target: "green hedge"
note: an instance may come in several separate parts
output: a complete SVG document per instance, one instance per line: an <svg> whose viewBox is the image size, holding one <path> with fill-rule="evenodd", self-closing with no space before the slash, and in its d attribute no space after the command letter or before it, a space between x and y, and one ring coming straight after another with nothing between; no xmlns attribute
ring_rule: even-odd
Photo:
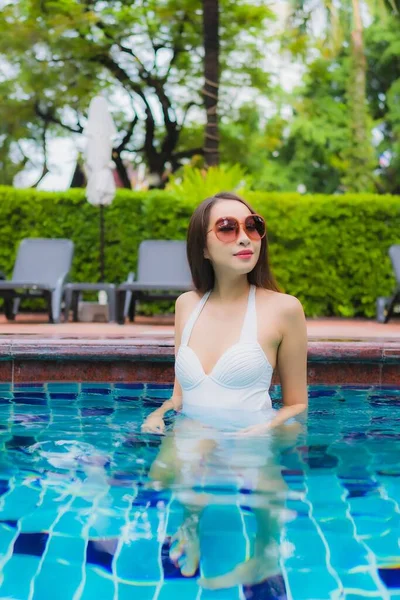
<svg viewBox="0 0 400 600"><path fill-rule="evenodd" d="M400 197L392 196L362 195L327 196L249 192L247 198L257 211L264 215L267 221L272 267L283 290L301 299L308 316L374 316L376 296L391 294L395 283L387 251L391 244L400 242ZM75 255L71 279L77 281L98 281L99 209L87 204L83 189L51 193L0 187L0 268L10 275L19 241L26 237L66 237L75 241ZM189 218L194 206L189 201L184 203L165 192L157 191L137 193L121 189L110 207L106 208L106 280L118 283L125 279L128 271L135 270L139 242L144 239L184 239Z"/></svg>

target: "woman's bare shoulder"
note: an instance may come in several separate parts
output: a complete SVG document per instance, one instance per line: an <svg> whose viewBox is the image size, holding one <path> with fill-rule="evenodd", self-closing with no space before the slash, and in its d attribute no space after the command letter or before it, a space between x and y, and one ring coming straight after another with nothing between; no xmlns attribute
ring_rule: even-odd
<svg viewBox="0 0 400 600"><path fill-rule="evenodd" d="M175 310L180 312L184 312L192 310L202 297L201 294L196 291L189 291L181 294L177 299L175 305Z"/></svg>
<svg viewBox="0 0 400 600"><path fill-rule="evenodd" d="M291 316L304 314L302 305L298 298L292 295L281 292L277 292L272 290L260 289L259 294L261 298L261 308L267 310L275 310L282 316Z"/></svg>

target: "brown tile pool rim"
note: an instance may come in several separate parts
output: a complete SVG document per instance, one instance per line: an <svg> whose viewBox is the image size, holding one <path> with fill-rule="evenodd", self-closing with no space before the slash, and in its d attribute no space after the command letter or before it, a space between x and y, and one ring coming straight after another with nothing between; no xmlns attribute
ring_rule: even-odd
<svg viewBox="0 0 400 600"><path fill-rule="evenodd" d="M76 340L63 338L0 338L0 382L39 382L58 381L135 382L172 384L174 377L174 343L172 337L147 337L115 340L97 338ZM343 384L386 385L400 386L400 341L387 340L365 341L318 341L310 340L308 346L308 383L313 384L339 385ZM275 372L272 383L279 383L279 374Z"/></svg>

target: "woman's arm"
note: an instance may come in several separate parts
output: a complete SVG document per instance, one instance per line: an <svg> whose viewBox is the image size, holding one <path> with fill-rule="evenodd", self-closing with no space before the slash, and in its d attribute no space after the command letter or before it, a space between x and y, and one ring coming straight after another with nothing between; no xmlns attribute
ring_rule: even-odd
<svg viewBox="0 0 400 600"><path fill-rule="evenodd" d="M167 400L158 408L150 413L142 425L142 431L152 433L163 433L165 429L164 415L171 410L180 411L182 404L182 391L179 383L175 376L173 391L171 398ZM182 295L176 300L175 307L175 356L181 343L181 320L181 313Z"/></svg>
<svg viewBox="0 0 400 600"><path fill-rule="evenodd" d="M287 295L283 309L282 328L282 338L278 350L277 362L282 390L283 406L270 422L242 430L241 434L260 433L283 424L289 419L306 412L308 405L307 382L307 334L306 321L302 305L297 298Z"/></svg>

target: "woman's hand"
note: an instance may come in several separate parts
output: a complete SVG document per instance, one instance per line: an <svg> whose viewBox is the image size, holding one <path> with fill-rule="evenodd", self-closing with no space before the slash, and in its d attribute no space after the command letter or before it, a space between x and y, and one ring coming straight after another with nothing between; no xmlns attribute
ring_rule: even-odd
<svg viewBox="0 0 400 600"><path fill-rule="evenodd" d="M141 431L147 433L154 433L162 435L165 431L164 414L171 410L175 410L176 411L180 409L182 404L180 397L174 397L174 396L168 400L164 401L162 405L157 409L150 413L144 422L141 427Z"/></svg>
<svg viewBox="0 0 400 600"><path fill-rule="evenodd" d="M264 423L242 429L236 435L239 437L244 437L259 436L264 435L270 431L274 429L278 429L280 433L284 434L288 434L297 435L302 431L302 427L300 423L294 422L289 424L285 424L275 425L271 422L267 423Z"/></svg>
<svg viewBox="0 0 400 600"><path fill-rule="evenodd" d="M144 422L141 427L141 431L145 433L153 433L161 435L165 432L165 423L163 417L159 414L151 413Z"/></svg>
<svg viewBox="0 0 400 600"><path fill-rule="evenodd" d="M272 429L270 423L262 423L257 425L248 427L243 429L236 433L236 437L247 437L260 436L265 435L268 431Z"/></svg>

